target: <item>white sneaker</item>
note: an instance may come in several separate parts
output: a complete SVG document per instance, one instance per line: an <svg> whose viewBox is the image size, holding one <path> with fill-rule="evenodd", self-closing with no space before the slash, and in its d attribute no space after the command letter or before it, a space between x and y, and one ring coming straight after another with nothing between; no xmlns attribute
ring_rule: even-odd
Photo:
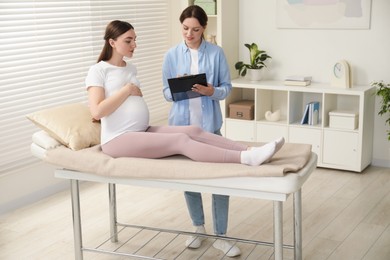
<svg viewBox="0 0 390 260"><path fill-rule="evenodd" d="M240 255L241 253L240 249L231 242L226 240L217 240L213 243L213 247L222 251L226 256L231 257L235 257Z"/></svg>
<svg viewBox="0 0 390 260"><path fill-rule="evenodd" d="M200 247L202 243L202 241L206 239L207 238L200 236L202 237L194 236L190 236L186 241L185 245L189 248L196 249ZM195 232L197 233L206 234L206 231L203 225L201 226L197 226Z"/></svg>

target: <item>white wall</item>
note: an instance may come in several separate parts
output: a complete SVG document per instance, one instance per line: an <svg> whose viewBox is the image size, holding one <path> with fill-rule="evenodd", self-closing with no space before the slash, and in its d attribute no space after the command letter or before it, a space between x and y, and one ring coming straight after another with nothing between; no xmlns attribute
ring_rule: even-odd
<svg viewBox="0 0 390 260"><path fill-rule="evenodd" d="M371 27L367 30L356 30L338 29L334 30L324 29L278 29L276 25L276 1L262 0L240 0L239 18L239 44L240 48L239 52L240 60L248 59L248 51L244 44L255 42L263 49L267 51L273 58L266 77L281 80L287 75L300 74L311 75L314 81L326 83L330 81L331 70L334 63L341 59L347 60L352 66L354 84L367 85L372 81L383 80L390 83L390 32L389 28L390 22L390 0L372 0L371 19ZM373 165L390 167L390 143L387 139L385 123L385 117L379 117L377 113L379 109L379 102L377 98L375 113Z"/></svg>
<svg viewBox="0 0 390 260"><path fill-rule="evenodd" d="M5 175L0 175L0 215L7 212L34 202L58 192L67 188L69 188L69 181L60 179L54 177L54 171L55 167L41 162L39 162L29 167L23 168Z"/></svg>
<svg viewBox="0 0 390 260"><path fill-rule="evenodd" d="M182 11L188 6L188 0L170 0L170 4L171 6L170 10L171 34L171 46L174 46L179 43L183 40L181 32L181 25L179 19L180 16Z"/></svg>

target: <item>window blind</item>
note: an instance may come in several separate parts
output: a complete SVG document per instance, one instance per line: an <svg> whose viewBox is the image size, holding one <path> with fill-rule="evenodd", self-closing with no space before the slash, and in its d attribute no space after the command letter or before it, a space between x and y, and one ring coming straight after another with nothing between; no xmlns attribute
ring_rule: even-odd
<svg viewBox="0 0 390 260"><path fill-rule="evenodd" d="M163 120L167 117L168 105L162 94L161 69L163 57L169 46L168 15L168 0L144 0L140 1L128 0L105 1L101 0L86 1L38 0L0 0L0 148L0 175L39 161L30 154L31 135L39 129L26 119L27 114L42 109L68 103L79 102L87 103L87 95L84 84L84 80L89 67L96 62L104 43L103 38L106 25L113 20L126 20L134 26L137 36L137 47L132 62L138 67L138 76L143 88L143 93L150 110L151 122Z"/></svg>

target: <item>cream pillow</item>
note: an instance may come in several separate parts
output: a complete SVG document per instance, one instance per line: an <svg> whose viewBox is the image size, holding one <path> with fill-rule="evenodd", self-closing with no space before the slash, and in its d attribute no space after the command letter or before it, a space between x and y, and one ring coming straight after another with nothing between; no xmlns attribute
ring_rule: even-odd
<svg viewBox="0 0 390 260"><path fill-rule="evenodd" d="M92 122L92 117L88 107L86 105L79 103L74 104L69 104L42 110L27 115L27 118L44 130L51 136L57 140L57 141L73 150L78 150L95 145L100 144L100 123Z"/></svg>

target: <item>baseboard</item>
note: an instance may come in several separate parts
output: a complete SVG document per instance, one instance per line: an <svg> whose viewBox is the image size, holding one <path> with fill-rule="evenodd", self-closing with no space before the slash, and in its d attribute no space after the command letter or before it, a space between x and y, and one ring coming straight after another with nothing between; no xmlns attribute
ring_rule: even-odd
<svg viewBox="0 0 390 260"><path fill-rule="evenodd" d="M390 162L389 160L379 159L373 159L371 165L380 167L389 168L390 168Z"/></svg>
<svg viewBox="0 0 390 260"><path fill-rule="evenodd" d="M40 162L0 176L0 189L1 193L0 200L0 215L35 202L63 190L67 187L69 187L69 182L65 180L56 178L54 176L55 167L51 165Z"/></svg>

